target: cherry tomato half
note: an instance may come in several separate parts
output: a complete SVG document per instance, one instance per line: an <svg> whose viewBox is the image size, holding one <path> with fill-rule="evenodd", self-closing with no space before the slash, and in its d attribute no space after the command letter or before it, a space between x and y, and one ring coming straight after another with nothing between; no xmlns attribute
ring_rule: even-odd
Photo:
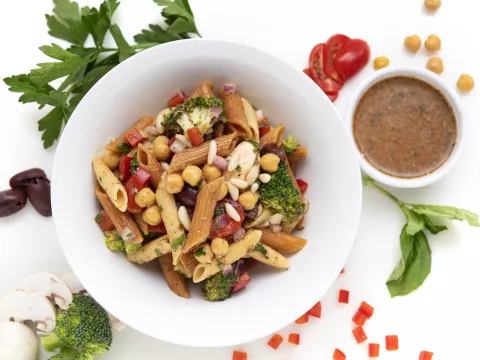
<svg viewBox="0 0 480 360"><path fill-rule="evenodd" d="M324 54L324 70L326 75L331 78L339 82L343 82L339 75L334 67L334 61L336 57L338 52L343 46L347 44L350 39L348 36L341 34L336 34L329 38L326 44Z"/></svg>
<svg viewBox="0 0 480 360"><path fill-rule="evenodd" d="M259 121L258 120L259 134L261 136L262 136L267 133L271 130L271 126L268 118L265 118Z"/></svg>
<svg viewBox="0 0 480 360"><path fill-rule="evenodd" d="M236 210L240 216L240 221L233 220L230 216L225 213L219 215L214 217L212 222L210 235L208 236L211 238L219 237L223 238L227 236L232 234L241 227L245 217L244 209L235 201L229 198L225 198L217 203L216 211L225 209L225 203L229 203Z"/></svg>
<svg viewBox="0 0 480 360"><path fill-rule="evenodd" d="M141 213L143 208L139 207L135 201L135 197L137 193L137 188L136 190L135 186L131 180L129 180L124 184L127 195L128 196L127 209L130 213Z"/></svg>
<svg viewBox="0 0 480 360"><path fill-rule="evenodd" d="M369 60L370 56L370 49L368 45L364 40L358 39L350 39L347 43L337 51L333 64L336 71L342 80L346 81L358 73L359 71L365 67Z"/></svg>
<svg viewBox="0 0 480 360"><path fill-rule="evenodd" d="M324 64L325 44L322 43L315 46L312 50L310 55L309 64L314 80L317 84L325 93L330 94L339 92L343 86L343 84L336 81L326 75L324 71Z"/></svg>

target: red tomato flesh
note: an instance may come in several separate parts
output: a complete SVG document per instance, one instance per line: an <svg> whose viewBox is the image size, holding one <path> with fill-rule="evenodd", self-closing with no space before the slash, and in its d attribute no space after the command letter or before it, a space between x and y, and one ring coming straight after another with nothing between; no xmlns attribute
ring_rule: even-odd
<svg viewBox="0 0 480 360"><path fill-rule="evenodd" d="M337 51L333 64L335 70L343 81L345 81L351 78L364 68L368 62L370 57L370 49L368 45L364 40L358 39L350 39L346 44Z"/></svg>
<svg viewBox="0 0 480 360"><path fill-rule="evenodd" d="M283 337L277 334L276 334L269 340L268 345L271 347L276 350L280 345L283 341Z"/></svg>
<svg viewBox="0 0 480 360"><path fill-rule="evenodd" d="M399 347L398 336L394 335L389 335L387 336L386 337L386 350L390 351L394 351L398 350Z"/></svg>
<svg viewBox="0 0 480 360"><path fill-rule="evenodd" d="M321 318L321 312L322 310L321 303L319 300L307 313L307 314L314 317Z"/></svg>
<svg viewBox="0 0 480 360"><path fill-rule="evenodd" d="M369 357L372 358L379 357L380 344L371 343L369 345Z"/></svg>
<svg viewBox="0 0 480 360"><path fill-rule="evenodd" d="M310 314L306 313L303 315L294 322L297 324L303 324L308 323L309 315Z"/></svg>
<svg viewBox="0 0 480 360"><path fill-rule="evenodd" d="M313 48L310 55L309 64L314 80L321 89L327 94L334 94L339 92L343 86L343 84L338 82L331 78L326 75L324 71L324 58L325 44L319 44Z"/></svg>
<svg viewBox="0 0 480 360"><path fill-rule="evenodd" d="M237 211L240 216L240 221L237 222L225 213L224 213L213 218L211 229L209 236L211 238L219 237L223 238L227 236L232 234L241 227L245 217L244 209L235 201L229 198L225 198L217 203L216 210L224 210L225 206L225 203L229 203Z"/></svg>
<svg viewBox="0 0 480 360"><path fill-rule="evenodd" d="M420 353L419 360L432 360L433 354L433 352L423 351Z"/></svg>
<svg viewBox="0 0 480 360"><path fill-rule="evenodd" d="M144 140L144 138L141 134L139 130L135 128L131 128L125 135L124 137L127 142L133 147L137 146L140 142Z"/></svg>
<svg viewBox="0 0 480 360"><path fill-rule="evenodd" d="M344 360L346 359L346 355L341 351L339 349L335 349L333 356L333 360Z"/></svg>
<svg viewBox="0 0 480 360"><path fill-rule="evenodd" d="M125 156L120 159L119 166L120 180L124 182L128 181L130 177L130 168L131 168L130 164L131 162L134 158L130 156Z"/></svg>
<svg viewBox="0 0 480 360"><path fill-rule="evenodd" d="M114 229L114 226L110 218L105 211L106 210L102 210L95 218L95 220L99 226L102 231L110 231Z"/></svg>
<svg viewBox="0 0 480 360"><path fill-rule="evenodd" d="M300 341L300 335L297 333L291 333L290 335L289 333L288 341L293 344L295 345L299 345Z"/></svg>
<svg viewBox="0 0 480 360"><path fill-rule="evenodd" d="M233 360L247 360L247 353L238 351L234 351L233 356Z"/></svg>
<svg viewBox="0 0 480 360"><path fill-rule="evenodd" d="M363 326L368 318L366 314L359 310L359 311L356 312L352 319L353 322L359 326Z"/></svg>
<svg viewBox="0 0 480 360"><path fill-rule="evenodd" d="M194 127L187 130L187 133L190 140L194 146L197 146L204 142L204 139L199 130L198 127Z"/></svg>
<svg viewBox="0 0 480 360"><path fill-rule="evenodd" d="M239 276L232 290L232 293L234 293L242 289L248 285L251 280L251 279L247 272L245 272Z"/></svg>
<svg viewBox="0 0 480 360"><path fill-rule="evenodd" d="M177 94L177 95L170 99L168 103L168 106L171 107L175 107L180 104L183 104L185 101L185 99L181 96Z"/></svg>
<svg viewBox="0 0 480 360"><path fill-rule="evenodd" d="M150 173L148 173L145 169L141 168L140 167L132 177L131 180L136 189L139 190L147 185L151 177Z"/></svg>
<svg viewBox="0 0 480 360"><path fill-rule="evenodd" d="M297 182L299 186L301 192L304 193L305 193L308 188L308 183L305 181L301 179L297 179Z"/></svg>
<svg viewBox="0 0 480 360"><path fill-rule="evenodd" d="M124 184L128 197L127 210L132 213L141 213L143 208L139 207L135 201L135 197L137 193L137 190L131 179Z"/></svg>
<svg viewBox="0 0 480 360"><path fill-rule="evenodd" d="M343 82L339 75L334 67L334 61L336 57L338 52L343 46L347 44L350 38L345 35L341 34L336 34L329 38L326 43L324 57L324 70L326 75L331 78L343 84Z"/></svg>
<svg viewBox="0 0 480 360"><path fill-rule="evenodd" d="M341 303L348 304L349 302L349 291L342 289L340 289L338 298L338 302Z"/></svg>
<svg viewBox="0 0 480 360"><path fill-rule="evenodd" d="M326 94L328 98L329 98L331 102L335 102L337 99L339 95L338 93L333 93L335 94Z"/></svg>
<svg viewBox="0 0 480 360"><path fill-rule="evenodd" d="M268 118L264 118L264 119L258 121L259 131L259 135L262 136L267 133L271 130L271 126Z"/></svg>

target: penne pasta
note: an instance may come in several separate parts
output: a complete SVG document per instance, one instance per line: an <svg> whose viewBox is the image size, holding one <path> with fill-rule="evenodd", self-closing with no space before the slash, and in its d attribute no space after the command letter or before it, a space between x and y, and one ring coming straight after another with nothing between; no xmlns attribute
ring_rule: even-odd
<svg viewBox="0 0 480 360"><path fill-rule="evenodd" d="M106 146L106 149L109 150L116 152L123 152L116 147L120 145L124 143L125 143L125 135L130 131L133 129L142 130L146 127L154 124L155 120L153 117L149 116L143 116L136 123L117 139Z"/></svg>
<svg viewBox="0 0 480 360"><path fill-rule="evenodd" d="M211 82L205 82L196 89L189 95L188 99L200 97L208 98L212 98L216 97L213 90Z"/></svg>
<svg viewBox="0 0 480 360"><path fill-rule="evenodd" d="M290 265L289 261L282 255L267 245L263 244L262 246L265 253L255 250L249 253L250 257L258 261L277 268L284 269L289 269Z"/></svg>
<svg viewBox="0 0 480 360"><path fill-rule="evenodd" d="M173 265L177 265L179 259L182 253L184 241L186 237L184 230L180 222L174 196L166 191L166 178L165 173L156 191L156 199L157 203L160 208L164 225L166 229L171 247L172 247Z"/></svg>
<svg viewBox="0 0 480 360"><path fill-rule="evenodd" d="M168 171L168 173L174 173L182 171L188 165L202 165L207 163L210 141L204 143L200 146L189 148L174 155L170 164ZM238 134L234 132L228 135L222 136L213 140L217 145L217 154L224 157L229 155L234 149L236 145L236 139L238 138Z"/></svg>
<svg viewBox="0 0 480 360"><path fill-rule="evenodd" d="M172 249L168 240L168 235L164 235L144 245L134 253L126 256L128 260L133 263L141 264L149 262L163 255L171 253Z"/></svg>
<svg viewBox="0 0 480 360"><path fill-rule="evenodd" d="M195 268L199 263L192 252L188 252L190 253L185 253L180 257L179 262L181 266L185 273L186 277L190 278L194 275L193 274Z"/></svg>
<svg viewBox="0 0 480 360"><path fill-rule="evenodd" d="M172 256L173 255L169 254L158 257L158 261L163 273L165 279L170 289L177 295L186 299L190 298L190 294L187 288L185 277L181 274L175 271L172 262Z"/></svg>
<svg viewBox="0 0 480 360"><path fill-rule="evenodd" d="M184 254L188 252L198 245L204 242L207 238L210 232L211 223L214 216L214 212L220 190L224 183L224 178L221 177L205 185L204 184L198 194L195 209L186 243L183 249Z"/></svg>
<svg viewBox="0 0 480 360"><path fill-rule="evenodd" d="M242 258L250 252L260 240L262 235L262 231L258 230L249 230L243 238L242 240L230 244L229 248L227 252L223 258L222 263L227 264L231 264L238 260Z"/></svg>
<svg viewBox="0 0 480 360"><path fill-rule="evenodd" d="M221 270L217 261L215 261L211 263L202 264L198 264L194 270L193 277L192 279L194 283L198 283L207 279L219 272L221 271Z"/></svg>
<svg viewBox="0 0 480 360"><path fill-rule="evenodd" d="M262 229L262 243L271 247L277 251L289 254L293 253L300 250L307 244L307 240L290 234L281 232L277 233L267 229Z"/></svg>
<svg viewBox="0 0 480 360"><path fill-rule="evenodd" d="M252 138L252 132L248 124L248 121L246 117L245 112L241 98L237 93L224 93L222 97L224 104L229 126L241 136L247 139Z"/></svg>
<svg viewBox="0 0 480 360"><path fill-rule="evenodd" d="M92 162L94 172L98 182L104 190L116 208L123 212L127 211L128 199L126 189L118 179L99 157L95 157Z"/></svg>
<svg viewBox="0 0 480 360"><path fill-rule="evenodd" d="M265 145L273 143L279 146L281 146L282 143L285 130L285 126L283 124L273 128L267 133L260 137L260 146L262 147Z"/></svg>
<svg viewBox="0 0 480 360"><path fill-rule="evenodd" d="M251 222L247 222L243 224L243 227L247 229L255 227L259 227L264 223L269 220L273 213L270 209L266 208L264 208L260 215L253 221Z"/></svg>
<svg viewBox="0 0 480 360"><path fill-rule="evenodd" d="M161 166L152 152L152 151L147 149L143 144L139 144L138 147L137 158L138 164L143 168L151 175L151 182L156 189L160 182L162 174L164 173L164 169Z"/></svg>
<svg viewBox="0 0 480 360"><path fill-rule="evenodd" d="M135 221L130 213L126 212L122 212L115 207L106 193L102 192L101 188L98 185L95 191L96 196L102 206L112 222L116 229L121 235L123 240L128 241L134 243L139 243L143 242L143 237L140 231L137 226Z"/></svg>
<svg viewBox="0 0 480 360"><path fill-rule="evenodd" d="M143 220L143 214L141 213L135 213L133 215L137 224L140 229L144 234L148 234L149 232L149 227L147 223Z"/></svg>
<svg viewBox="0 0 480 360"><path fill-rule="evenodd" d="M258 143L260 138L259 133L259 129L257 117L254 109L250 102L244 98L241 98L242 101L248 125L253 135L253 139Z"/></svg>

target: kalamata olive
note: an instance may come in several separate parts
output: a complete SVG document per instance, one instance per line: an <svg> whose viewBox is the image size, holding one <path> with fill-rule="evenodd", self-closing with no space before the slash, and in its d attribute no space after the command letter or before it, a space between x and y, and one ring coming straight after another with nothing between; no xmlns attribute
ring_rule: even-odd
<svg viewBox="0 0 480 360"><path fill-rule="evenodd" d="M46 176L45 172L41 169L37 168L33 168L33 169L26 170L19 173L13 176L10 180L10 187L13 189L24 187L26 187L28 183L29 182L33 179L40 178L46 178Z"/></svg>
<svg viewBox="0 0 480 360"><path fill-rule="evenodd" d="M259 206L260 205L256 204L253 209L247 212L245 212L245 220L248 221L253 221L257 218L259 211Z"/></svg>
<svg viewBox="0 0 480 360"><path fill-rule="evenodd" d="M188 208L191 207L195 207L197 199L197 190L189 185L185 184L185 185L181 191L175 195L176 200L183 205Z"/></svg>
<svg viewBox="0 0 480 360"><path fill-rule="evenodd" d="M262 147L260 154L262 156L268 153L272 153L278 156L279 157L281 162L284 163L286 160L286 155L284 150L280 147L275 144L271 143L272 144L268 144Z"/></svg>
<svg viewBox="0 0 480 360"><path fill-rule="evenodd" d="M213 130L214 138L216 138L220 137L224 135L225 127L224 123L220 122L218 122L213 126Z"/></svg>
<svg viewBox="0 0 480 360"><path fill-rule="evenodd" d="M23 189L11 189L4 191L0 192L0 217L6 217L14 214L24 208L27 202L27 192Z"/></svg>
<svg viewBox="0 0 480 360"><path fill-rule="evenodd" d="M50 181L45 178L38 178L30 181L27 186L27 191L28 197L34 208L42 215L47 217L52 215L51 203L50 190Z"/></svg>

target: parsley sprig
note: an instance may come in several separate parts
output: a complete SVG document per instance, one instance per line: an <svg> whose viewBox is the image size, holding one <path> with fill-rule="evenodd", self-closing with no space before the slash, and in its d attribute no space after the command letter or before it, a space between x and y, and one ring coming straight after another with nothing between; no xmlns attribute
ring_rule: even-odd
<svg viewBox="0 0 480 360"><path fill-rule="evenodd" d="M53 0L54 4L53 15L45 15L50 36L69 42L71 46L65 49L55 43L39 47L43 53L56 61L41 63L27 73L13 76L3 79L10 91L21 93L19 103L37 103L40 110L47 105L54 108L38 121L38 130L42 132L43 148L50 148L60 136L62 128L66 123L81 100L96 82L121 62L143 50L159 44L190 38L194 34L201 36L196 26L193 13L187 0L154 0L158 5L163 7L162 12L165 22L164 26L152 24L134 37L136 44L132 46L127 42L118 25L112 22L112 18L120 3L116 0L104 0L98 8L80 7L77 2L69 0ZM109 32L112 36L117 48L104 47L104 39ZM94 44L86 46L86 42Z"/></svg>

